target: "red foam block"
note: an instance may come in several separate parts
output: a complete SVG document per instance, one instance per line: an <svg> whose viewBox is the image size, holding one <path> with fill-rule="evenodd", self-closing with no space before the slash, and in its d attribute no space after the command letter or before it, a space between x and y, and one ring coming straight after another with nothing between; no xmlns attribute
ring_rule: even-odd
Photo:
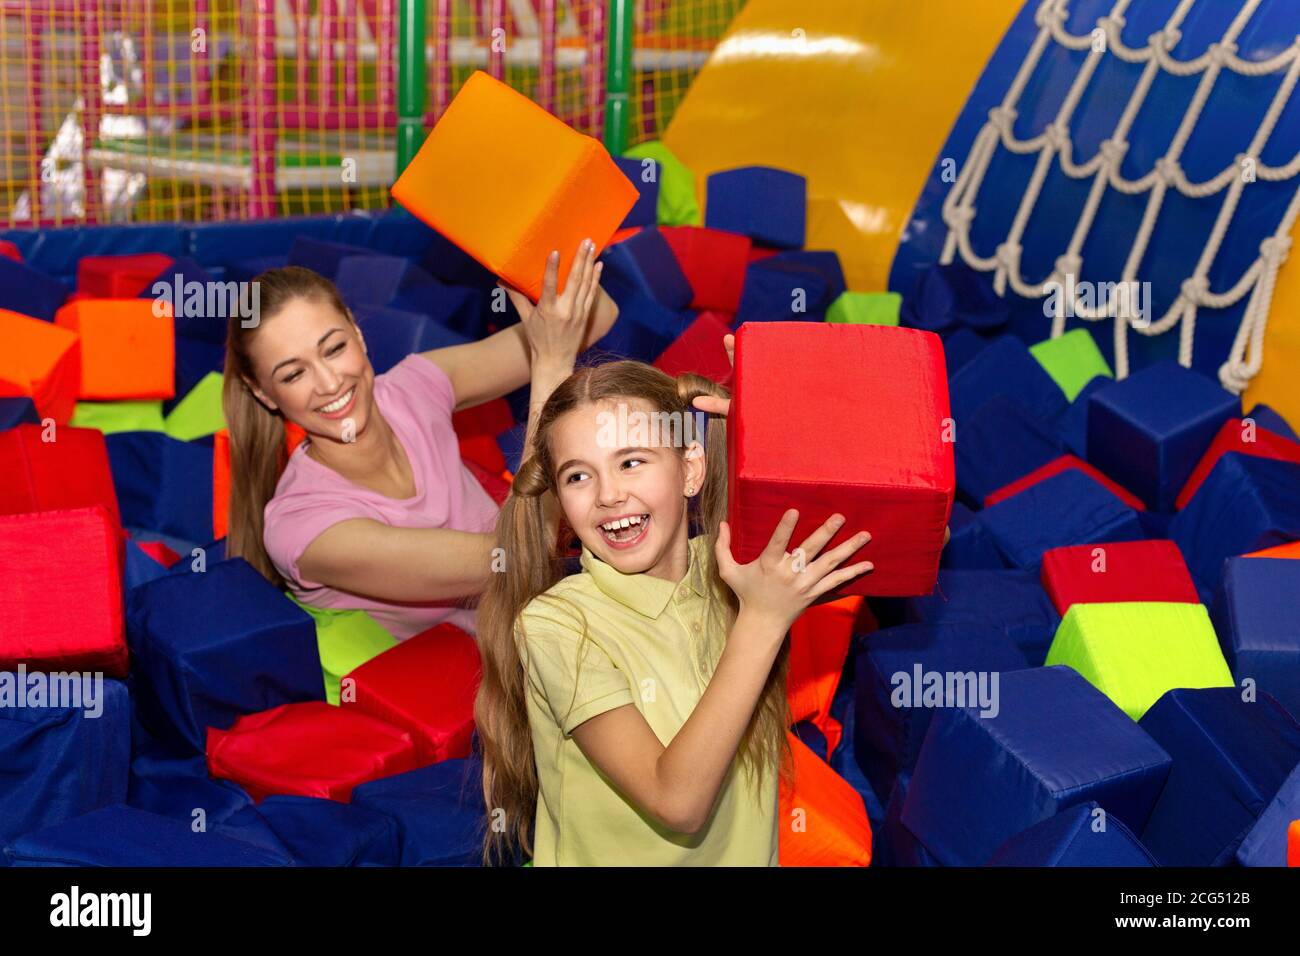
<svg viewBox="0 0 1300 956"><path fill-rule="evenodd" d="M415 745L408 732L353 709L337 707L321 700L288 704L240 718L227 730L208 727L206 750L209 775L239 783L257 803L271 794L299 795L349 802L354 788L366 782L418 768Z"/></svg>
<svg viewBox="0 0 1300 956"><path fill-rule="evenodd" d="M156 253L126 255L88 256L79 259L77 274L77 291L87 297L102 298L134 298L144 291L149 282L154 279L174 261L169 255Z"/></svg>
<svg viewBox="0 0 1300 956"><path fill-rule="evenodd" d="M991 506L1024 490L1033 485L1070 469L1079 470L1105 487L1131 508L1141 511L1146 510L1144 503L1136 496L1088 463L1070 454L1065 454L1041 466L1033 471L987 495L983 503L985 507Z"/></svg>
<svg viewBox="0 0 1300 956"><path fill-rule="evenodd" d="M481 675L481 660L474 638L452 624L441 624L412 637L356 668L343 679L343 707L364 713L406 730L415 744L417 758L422 765L469 755L474 723L474 701Z"/></svg>
<svg viewBox="0 0 1300 956"><path fill-rule="evenodd" d="M654 366L674 377L690 372L704 376L724 386L730 383L732 376L732 367L724 345L724 337L731 332L731 322L726 316L707 311L701 313L655 361Z"/></svg>
<svg viewBox="0 0 1300 956"><path fill-rule="evenodd" d="M1232 452L1296 463L1300 463L1300 444L1256 425L1249 429L1245 428L1241 418L1233 418L1224 423L1182 489L1175 503L1176 509L1182 509L1192 497L1223 455Z"/></svg>
<svg viewBox="0 0 1300 956"><path fill-rule="evenodd" d="M748 263L753 245L749 237L720 230L691 226L659 227L694 292L692 309L717 310L734 313L738 309Z"/></svg>
<svg viewBox="0 0 1300 956"><path fill-rule="evenodd" d="M0 240L0 255L17 262L23 262L21 253L17 246L12 242L7 240Z"/></svg>
<svg viewBox="0 0 1300 956"><path fill-rule="evenodd" d="M102 504L115 524L120 525L120 514L103 434L98 430L60 425L47 432L43 426L26 423L0 433L0 514L72 509Z"/></svg>
<svg viewBox="0 0 1300 956"><path fill-rule="evenodd" d="M1061 616L1075 603L1158 602L1200 603L1199 596L1178 546L1170 540L1144 540L1061 547L1049 550L1044 554L1040 573L1043 585Z"/></svg>
<svg viewBox="0 0 1300 956"><path fill-rule="evenodd" d="M0 670L13 670L20 663L39 670L102 671L113 677L125 677L128 667L128 651L125 639L122 588L123 539L116 523L101 505L91 507L0 516L0 641Z"/></svg>
<svg viewBox="0 0 1300 956"><path fill-rule="evenodd" d="M955 485L946 367L940 338L932 333L904 328L796 322L743 323L736 336L733 402L728 424L729 512L733 558L742 563L753 561L767 545L786 509L797 508L800 517L789 545L796 547L837 511L847 520L822 551L830 551L860 531L869 531L873 539L840 566L870 559L876 567L832 593L895 596L928 595L934 587Z"/></svg>

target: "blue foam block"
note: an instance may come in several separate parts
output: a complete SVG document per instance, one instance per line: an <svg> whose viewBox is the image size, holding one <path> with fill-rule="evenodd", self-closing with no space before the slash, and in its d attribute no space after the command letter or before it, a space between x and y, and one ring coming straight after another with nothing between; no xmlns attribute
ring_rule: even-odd
<svg viewBox="0 0 1300 956"><path fill-rule="evenodd" d="M314 621L241 558L209 563L204 573L175 573L132 590L127 597L127 634L139 683L136 693L142 722L158 737L203 753L208 727L227 728L241 715L263 711L290 702L325 699Z"/></svg>
<svg viewBox="0 0 1300 956"><path fill-rule="evenodd" d="M618 285L674 311L680 311L690 306L694 293L671 248L657 228L644 228L636 234L607 248L601 256L604 266L601 281L608 287Z"/></svg>
<svg viewBox="0 0 1300 956"><path fill-rule="evenodd" d="M177 536L189 540L208 540L212 538L212 487L213 451L210 442L183 442L161 432L122 432L104 436L123 524Z"/></svg>
<svg viewBox="0 0 1300 956"><path fill-rule="evenodd" d="M738 309L733 321L733 328L750 321L824 321L826 312L833 300L830 294L831 288L826 276L816 268L796 262L781 262L775 256L750 263L746 270L744 283Z"/></svg>
<svg viewBox="0 0 1300 956"><path fill-rule="evenodd" d="M496 441L506 460L507 466L512 474L517 472L521 464L526 434L526 423L520 422L509 430L497 436Z"/></svg>
<svg viewBox="0 0 1300 956"><path fill-rule="evenodd" d="M962 424L985 402L998 394L1019 404L1044 424L1054 423L1070 406L1065 394L1020 340L1012 336L1002 336L992 341L977 353L951 378L949 391L951 411L958 424L958 442Z"/></svg>
<svg viewBox="0 0 1300 956"><path fill-rule="evenodd" d="M1254 701L1244 701L1239 688L1176 689L1165 692L1138 723L1173 759L1173 766L1161 796L1141 833L1142 841L1163 866L1230 865L1240 844L1300 760L1300 724L1270 695L1261 692Z"/></svg>
<svg viewBox="0 0 1300 956"><path fill-rule="evenodd" d="M479 289L444 284L403 256L345 256L339 264L335 281L341 295L354 312L359 306L382 306L419 314L470 339L477 339L486 335L488 318L484 296Z"/></svg>
<svg viewBox="0 0 1300 956"><path fill-rule="evenodd" d="M53 321L55 314L70 294L70 289L58 280L24 263L17 262L4 256L0 256L0 308L45 321Z"/></svg>
<svg viewBox="0 0 1300 956"><path fill-rule="evenodd" d="M125 592L153 580L165 576L169 573L169 569L160 563L142 549L133 537L125 542L125 558L123 566L123 587Z"/></svg>
<svg viewBox="0 0 1300 956"><path fill-rule="evenodd" d="M1011 838L995 852L988 865L1023 867L1153 867L1159 865L1129 828L1119 819L1110 817L1094 800L1065 810Z"/></svg>
<svg viewBox="0 0 1300 956"><path fill-rule="evenodd" d="M757 243L776 248L796 249L804 246L806 221L807 185L804 176L771 167L751 166L712 173L706 183L705 227L747 235Z"/></svg>
<svg viewBox="0 0 1300 956"><path fill-rule="evenodd" d="M960 569L964 570L983 569L1006 569L1007 563L993 540L980 522L976 514L959 500L954 502L949 521L950 539L941 554L940 569Z"/></svg>
<svg viewBox="0 0 1300 956"><path fill-rule="evenodd" d="M1046 550L1067 545L1143 540L1144 533L1135 511L1098 482L1077 469L1068 469L1033 485L981 511L977 519L1011 566L1037 573Z"/></svg>
<svg viewBox="0 0 1300 956"><path fill-rule="evenodd" d="M80 866L109 867L217 867L284 866L292 863L287 857L212 830L194 831L189 821L166 817L119 804L85 814L17 839L3 849L10 865L17 867Z"/></svg>
<svg viewBox="0 0 1300 956"><path fill-rule="evenodd" d="M910 782L908 774L901 774L895 782L885 806L883 833L873 837L873 863L883 866L900 867L937 867L942 865L905 825L902 818Z"/></svg>
<svg viewBox="0 0 1300 956"><path fill-rule="evenodd" d="M939 574L934 592L928 596L909 598L904 601L903 614L905 622L935 625L972 625L978 627L997 627L1017 647L1030 666L1042 665L1060 622L1056 609L1036 574L1017 570L943 570Z"/></svg>
<svg viewBox="0 0 1300 956"><path fill-rule="evenodd" d="M420 265L437 279L449 284L489 290L495 287L497 280L494 274L441 234L430 229L430 240L428 249L420 260Z"/></svg>
<svg viewBox="0 0 1300 956"><path fill-rule="evenodd" d="M1291 822L1300 818L1300 764L1297 764L1241 843L1236 854L1237 862L1244 866L1287 867L1288 829Z"/></svg>
<svg viewBox="0 0 1300 956"><path fill-rule="evenodd" d="M942 336L948 376L950 378L987 345L988 340L972 330L965 328L957 328Z"/></svg>
<svg viewBox="0 0 1300 956"><path fill-rule="evenodd" d="M174 397L163 401L163 414L168 414L210 372L224 373L225 346L180 336L175 338L174 369Z"/></svg>
<svg viewBox="0 0 1300 956"><path fill-rule="evenodd" d="M372 866L397 866L401 857L397 823L390 817L375 810L327 799L287 795L271 795L258 804L245 807L220 824L218 832L265 848L268 852L287 855L295 864L316 867Z"/></svg>
<svg viewBox="0 0 1300 956"><path fill-rule="evenodd" d="M989 625L933 625L911 624L877 631L868 636L856 659L854 756L877 794L887 795L900 771L912 772L933 715L950 704L996 705L996 698L980 696L994 689L992 673L1027 668L1028 662L1000 627ZM950 673L970 676L970 682L954 682L952 698L945 693L943 674ZM921 697L928 691L935 697Z"/></svg>
<svg viewBox="0 0 1300 956"><path fill-rule="evenodd" d="M854 755L854 741L856 734L856 712L854 678L855 661L850 661L845 664L849 674L842 679L832 702L831 716L840 722L843 734L840 744L830 756L828 763L862 798L874 833L883 824L888 793L878 796Z"/></svg>
<svg viewBox="0 0 1300 956"><path fill-rule="evenodd" d="M224 271L224 278L228 281L250 281L263 272L289 265L287 254L261 256L230 261L225 264Z"/></svg>
<svg viewBox="0 0 1300 956"><path fill-rule="evenodd" d="M1064 449L1048 428L1018 403L1002 395L995 395L962 420L958 428L954 451L958 492L979 508L988 495L1064 454Z"/></svg>
<svg viewBox="0 0 1300 956"><path fill-rule="evenodd" d="M401 866L480 866L483 834L484 809L481 785L481 764L473 757L444 761L427 767L364 784L353 791L352 805L385 814L396 822L401 842Z"/></svg>
<svg viewBox="0 0 1300 956"><path fill-rule="evenodd" d="M68 688L74 697L55 699L56 687L44 674L17 671L0 673L0 847L25 833L47 827L98 808L124 800L127 794L131 739L129 690L121 681L106 679L59 677L58 686ZM44 687L41 706L33 696L38 687Z"/></svg>
<svg viewBox="0 0 1300 956"><path fill-rule="evenodd" d="M176 336L224 346L231 309L239 307L242 302L236 280L230 279L232 286L222 286L216 313L210 313L208 309L210 289L215 291L213 276L193 259L180 256L145 285L138 297L144 299L161 299L171 305L175 318L173 323Z"/></svg>
<svg viewBox="0 0 1300 956"><path fill-rule="evenodd" d="M364 337L369 359L377 376L388 371L406 357L413 353L468 343L471 339L418 313L380 306L353 305L354 316Z"/></svg>
<svg viewBox="0 0 1300 956"><path fill-rule="evenodd" d="M912 775L901 822L945 865L984 865L1000 845L1019 832L1071 806L1094 800L1136 832L1144 827L1169 773L1170 756L1120 709L1070 667L1054 666L1003 673L1000 680L1000 709L997 717L981 718L974 707L947 709L935 713Z"/></svg>
<svg viewBox="0 0 1300 956"><path fill-rule="evenodd" d="M288 264L308 268L331 280L335 279L340 265L345 258L353 256L379 256L380 254L370 249L360 246L328 241L300 234L293 241L288 253Z"/></svg>
<svg viewBox="0 0 1300 956"><path fill-rule="evenodd" d="M1294 441L1300 441L1300 437L1286 420L1277 412L1267 405L1260 403L1253 406L1246 416L1255 421L1257 425L1266 429L1276 434Z"/></svg>
<svg viewBox="0 0 1300 956"><path fill-rule="evenodd" d="M634 359L651 364L690 324L694 317L689 314L675 312L650 299L620 287L609 289L619 307L619 314L610 330L579 357L578 365L590 364L596 360L608 360L612 357Z"/></svg>
<svg viewBox="0 0 1300 956"><path fill-rule="evenodd" d="M209 777L205 756L173 757L150 747L132 758L127 804L137 809L190 822L202 821L209 828L225 822L242 809L252 806L253 801L241 787L230 781ZM137 723L134 731L137 746L142 735L152 739Z"/></svg>
<svg viewBox="0 0 1300 956"><path fill-rule="evenodd" d="M1295 624L1300 618L1300 561L1287 559L1233 557L1226 561L1212 613L1215 628L1226 660L1238 685L1246 678L1254 680L1258 688L1271 694L1294 715L1300 716L1300 631Z"/></svg>
<svg viewBox="0 0 1300 956"><path fill-rule="evenodd" d="M0 431L4 431L26 423L39 425L41 421L36 411L33 400L27 396L0 398Z"/></svg>
<svg viewBox="0 0 1300 956"><path fill-rule="evenodd" d="M1087 460L1143 500L1148 507L1164 511L1173 510L1176 498L1221 426L1229 419L1240 415L1240 399L1206 376L1171 361L1162 361L1147 367L1089 397Z"/></svg>
<svg viewBox="0 0 1300 956"><path fill-rule="evenodd" d="M1212 594L1217 589L1225 558L1267 548L1300 538L1300 465L1232 452L1223 455L1187 504L1170 522L1169 535L1178 545L1198 586Z"/></svg>
<svg viewBox="0 0 1300 956"><path fill-rule="evenodd" d="M790 265L815 271L823 277L827 288L826 297L828 305L847 290L847 285L838 254L832 250L790 250L759 260L774 265Z"/></svg>
<svg viewBox="0 0 1300 956"><path fill-rule="evenodd" d="M1100 390L1114 384L1114 380L1106 376L1097 375L1093 377L1079 392L1067 410L1056 420L1055 427L1058 438L1070 452L1080 459L1087 460L1087 430L1089 398Z"/></svg>
<svg viewBox="0 0 1300 956"><path fill-rule="evenodd" d="M961 261L948 264L933 264L918 275L909 294L905 295L900 312L900 325L936 332L956 327L987 330L1002 328L1010 318L1008 302L994 292L989 281Z"/></svg>
<svg viewBox="0 0 1300 956"><path fill-rule="evenodd" d="M657 221L657 209L659 193L659 178L660 172L658 162L650 158L642 159L615 157L613 161L638 190L639 198L625 218L620 228L654 226Z"/></svg>

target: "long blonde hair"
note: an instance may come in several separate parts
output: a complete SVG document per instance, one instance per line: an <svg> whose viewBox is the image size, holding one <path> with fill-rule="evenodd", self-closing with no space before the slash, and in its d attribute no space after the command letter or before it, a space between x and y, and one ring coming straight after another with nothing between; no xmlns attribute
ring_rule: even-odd
<svg viewBox="0 0 1300 956"><path fill-rule="evenodd" d="M230 447L230 491L226 553L228 557L242 557L279 589L288 587L267 553L263 543L264 508L273 496L288 459L284 415L266 408L249 389L241 376L257 381L250 355L250 346L260 326L298 298L318 301L333 307L355 327L356 322L332 282L309 269L292 266L265 271L252 280L258 287L258 322L246 328L234 309L228 321L222 400Z"/></svg>
<svg viewBox="0 0 1300 956"><path fill-rule="evenodd" d="M486 827L482 859L489 864L512 858L516 852L532 853L531 835L539 786L526 705L526 675L516 639L521 611L565 576L565 558L547 535L543 495L556 493L555 469L550 442L552 430L560 416L583 406L621 400L645 402L652 409L685 417L694 414L693 399L706 395L728 397L727 391L705 377L688 373L675 379L645 363L624 360L578 369L553 392L538 415L534 452L520 467L498 521L497 544L509 558L508 572L493 575L478 608L477 633L484 670L475 705L475 718L482 751L483 794L488 819L495 821L504 810L505 827ZM700 651L714 666L737 615L738 601L719 575L712 544L727 510L726 418L710 415L706 433L706 475L699 499L698 530L709 537L705 574L710 586L708 640ZM786 730L789 724L786 694L788 639L778 656L738 752L745 772L759 777L775 768L788 779L790 759ZM586 623L578 609L569 604L587 640Z"/></svg>

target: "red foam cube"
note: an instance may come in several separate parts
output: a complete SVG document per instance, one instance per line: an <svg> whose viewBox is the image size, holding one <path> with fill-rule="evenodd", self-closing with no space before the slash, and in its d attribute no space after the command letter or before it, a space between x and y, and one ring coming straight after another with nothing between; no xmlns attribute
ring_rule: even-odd
<svg viewBox="0 0 1300 956"><path fill-rule="evenodd" d="M985 507L989 507L1024 490L1033 485L1070 469L1074 469L1082 472L1105 487L1131 508L1141 511L1146 510L1145 504L1135 495L1088 463L1070 454L1065 454L1045 464L1016 480L1005 485L986 496L983 503Z"/></svg>
<svg viewBox="0 0 1300 956"><path fill-rule="evenodd" d="M716 310L735 313L738 309L747 268L753 243L749 237L720 230L692 226L660 227L663 235L695 293L691 309Z"/></svg>
<svg viewBox="0 0 1300 956"><path fill-rule="evenodd" d="M120 524L120 514L103 433L98 430L61 425L48 430L43 426L26 423L0 433L0 514L63 510L102 505L116 526Z"/></svg>
<svg viewBox="0 0 1300 956"><path fill-rule="evenodd" d="M724 345L724 337L732 331L729 317L707 311L702 313L660 354L653 365L673 377L689 372L698 374L725 386L731 382L732 366Z"/></svg>
<svg viewBox="0 0 1300 956"><path fill-rule="evenodd" d="M752 561L765 549L786 509L797 508L800 517L789 545L793 549L837 511L847 520L822 551L830 551L862 530L873 538L840 566L871 560L875 569L837 588L836 595L914 596L932 592L954 494L953 433L942 344L936 334L915 329L802 322L754 322L742 324L736 336L732 410L728 421L729 515L733 558L743 564Z"/></svg>
<svg viewBox="0 0 1300 956"><path fill-rule="evenodd" d="M410 638L354 669L342 681L344 707L364 713L407 731L415 744L417 758L422 765L468 756L474 727L474 702L481 675L481 660L474 638L453 624L441 624Z"/></svg>
<svg viewBox="0 0 1300 956"><path fill-rule="evenodd" d="M14 670L19 664L39 670L102 671L113 677L125 677L128 668L122 590L123 539L115 523L103 506L0 516L0 636L0 671Z"/></svg>
<svg viewBox="0 0 1300 956"><path fill-rule="evenodd" d="M77 273L77 291L87 296L97 298L134 298L144 291L149 283L160 275L174 260L168 255L156 253L125 255L86 256L79 259Z"/></svg>
<svg viewBox="0 0 1300 956"><path fill-rule="evenodd" d="M337 707L320 700L288 704L239 718L228 730L208 727L206 750L209 775L239 783L257 803L271 794L299 795L349 802L354 788L372 780L403 773L419 767L410 733L354 709Z"/></svg>
<svg viewBox="0 0 1300 956"><path fill-rule="evenodd" d="M17 262L22 262L23 260L21 253L17 246L12 242L8 240L0 240L0 255Z"/></svg>
<svg viewBox="0 0 1300 956"><path fill-rule="evenodd" d="M1291 462L1300 464L1300 444L1256 425L1247 428L1241 418L1232 418L1223 424L1209 447L1198 463L1176 499L1175 507L1180 510L1187 504L1222 456L1231 452Z"/></svg>
<svg viewBox="0 0 1300 956"><path fill-rule="evenodd" d="M1058 547L1044 553L1040 572L1042 583L1061 616L1075 603L1161 602L1182 603L1200 603L1200 599L1181 552L1174 542L1167 540L1142 540Z"/></svg>

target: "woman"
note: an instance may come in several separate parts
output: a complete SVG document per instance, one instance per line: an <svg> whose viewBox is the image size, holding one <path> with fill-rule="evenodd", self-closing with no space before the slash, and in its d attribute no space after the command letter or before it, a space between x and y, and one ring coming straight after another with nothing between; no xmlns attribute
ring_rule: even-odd
<svg viewBox="0 0 1300 956"><path fill-rule="evenodd" d="M259 321L247 329L236 316L229 323L223 397L231 451L231 494L226 555L242 557L278 586L288 588L300 602L320 608L363 608L400 640L447 620L474 633L473 604L505 557L492 554L497 507L463 466L451 422L452 412L497 398L532 382L527 441L531 442L535 415L555 387L570 374L578 353L602 337L617 318L617 308L600 286L595 245L588 240L579 246L562 295L556 293L559 253L550 254L538 305L508 288L522 321L474 343L413 354L377 377L368 359L363 334L332 283L312 271L291 266L259 275ZM308 436L285 461L285 420L300 426ZM559 509L550 504L551 529L558 531Z"/></svg>

